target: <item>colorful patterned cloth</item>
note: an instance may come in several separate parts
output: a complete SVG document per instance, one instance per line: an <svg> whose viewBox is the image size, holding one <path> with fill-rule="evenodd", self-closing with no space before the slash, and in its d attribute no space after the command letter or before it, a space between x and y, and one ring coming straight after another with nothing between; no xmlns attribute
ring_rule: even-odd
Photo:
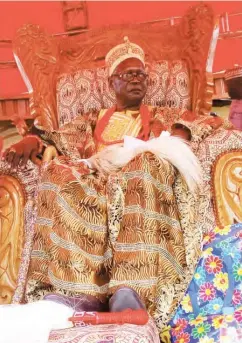
<svg viewBox="0 0 242 343"><path fill-rule="evenodd" d="M216 226L215 230L205 235L203 253L187 291L174 317L170 323L171 329L171 343L195 343L240 342L242 337L242 242L242 223L220 228Z"/></svg>

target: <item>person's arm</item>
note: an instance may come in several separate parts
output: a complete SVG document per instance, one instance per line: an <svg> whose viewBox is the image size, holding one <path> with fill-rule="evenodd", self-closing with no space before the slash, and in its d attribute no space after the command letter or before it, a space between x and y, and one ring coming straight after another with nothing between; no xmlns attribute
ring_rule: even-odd
<svg viewBox="0 0 242 343"><path fill-rule="evenodd" d="M43 148L43 144L41 139L36 135L29 134L24 137L21 141L15 144L13 144L10 148L6 149L4 153L2 158L9 164L14 171L17 167L24 168L31 157L36 157L37 155L42 153Z"/></svg>
<svg viewBox="0 0 242 343"><path fill-rule="evenodd" d="M30 129L28 134L19 142L13 145L5 151L3 157L11 166L14 170L18 167L24 168L31 157L41 154L46 146L51 145L55 147L60 155L78 158L89 158L95 151L95 145L92 136L92 130L91 125L95 126L95 114L86 114L88 115L78 117L72 122L63 126L61 129L53 131L46 131L33 125Z"/></svg>
<svg viewBox="0 0 242 343"><path fill-rule="evenodd" d="M210 116L208 117L204 117L204 119L201 115L199 118L192 123L192 131L193 141L196 141L196 143L200 143L202 141L217 130L217 129L221 128L228 129L233 129L233 125L229 122L225 120L220 117L214 117Z"/></svg>

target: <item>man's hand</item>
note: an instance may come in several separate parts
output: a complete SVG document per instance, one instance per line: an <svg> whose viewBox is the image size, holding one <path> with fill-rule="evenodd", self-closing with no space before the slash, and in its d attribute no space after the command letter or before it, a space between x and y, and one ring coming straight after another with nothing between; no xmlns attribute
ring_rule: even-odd
<svg viewBox="0 0 242 343"><path fill-rule="evenodd" d="M37 155L39 151L40 145L39 138L34 136L28 136L24 138L20 142L13 145L4 152L3 157L6 161L6 162L10 164L11 168L15 169L19 167L23 170L25 168L27 163L30 158Z"/></svg>
<svg viewBox="0 0 242 343"><path fill-rule="evenodd" d="M121 160L121 158L123 151L122 144L116 144L105 148L87 160L93 170L97 170L102 176L106 176L112 173L114 173L118 172L121 168L123 164Z"/></svg>

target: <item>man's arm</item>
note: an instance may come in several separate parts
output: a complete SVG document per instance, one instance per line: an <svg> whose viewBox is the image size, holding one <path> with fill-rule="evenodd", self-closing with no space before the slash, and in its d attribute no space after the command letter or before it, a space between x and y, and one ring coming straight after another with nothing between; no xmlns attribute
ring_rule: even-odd
<svg viewBox="0 0 242 343"><path fill-rule="evenodd" d="M28 161L31 157L36 157L37 155L42 153L43 148L43 144L41 139L36 135L27 135L19 142L13 145L4 152L2 157L6 162L10 164L12 169L14 170L19 167L24 169Z"/></svg>
<svg viewBox="0 0 242 343"><path fill-rule="evenodd" d="M95 147L92 136L92 132L95 125L95 121L97 117L96 113L89 113L85 115L77 117L74 121L63 126L60 130L50 131L46 131L33 125L26 136L19 142L13 145L5 151L3 157L11 166L14 170L18 167L25 168L26 165L29 159L43 153L45 146L51 145L55 147L60 155L73 156L84 158L90 157L95 151Z"/></svg>
<svg viewBox="0 0 242 343"><path fill-rule="evenodd" d="M219 117L215 117L209 116L207 117L199 116L196 120L191 123L189 123L191 127L192 134L193 140L195 143L199 143L216 131L216 130L220 128L229 129L233 129L233 125L229 122Z"/></svg>

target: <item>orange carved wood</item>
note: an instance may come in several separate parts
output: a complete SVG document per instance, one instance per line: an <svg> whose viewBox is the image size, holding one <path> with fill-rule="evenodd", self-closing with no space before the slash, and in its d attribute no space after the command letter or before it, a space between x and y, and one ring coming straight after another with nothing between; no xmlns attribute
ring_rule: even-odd
<svg viewBox="0 0 242 343"><path fill-rule="evenodd" d="M66 31L79 30L87 29L88 27L88 14L86 1L64 1L62 2L63 12L64 26Z"/></svg>
<svg viewBox="0 0 242 343"><path fill-rule="evenodd" d="M212 183L213 181L214 204L214 209L216 216L217 223L221 227L232 224L237 223L242 221L242 159L241 150L235 151L231 151L227 152L220 155L215 162L213 168L213 176Z"/></svg>
<svg viewBox="0 0 242 343"><path fill-rule="evenodd" d="M30 25L26 25L18 31L15 43L15 47L14 51L17 64L21 74L26 84L31 97L30 98L30 112L33 118L38 118L40 124L47 128L54 128L58 127L56 108L56 79L59 59L58 54L58 47L54 38L46 35L39 26Z"/></svg>
<svg viewBox="0 0 242 343"><path fill-rule="evenodd" d="M19 268L24 239L24 209L25 199L20 182L12 176L4 175L0 177L0 304L5 304L10 303L16 287Z"/></svg>
<svg viewBox="0 0 242 343"><path fill-rule="evenodd" d="M26 95L22 95L14 97L4 98L0 98L0 121L5 120L11 120L14 116L23 117L27 119L31 118L29 106L29 96L27 93Z"/></svg>
<svg viewBox="0 0 242 343"><path fill-rule="evenodd" d="M217 72L213 74L214 82L214 88L213 99L230 99L228 92L227 86L225 80L225 70L223 71Z"/></svg>

